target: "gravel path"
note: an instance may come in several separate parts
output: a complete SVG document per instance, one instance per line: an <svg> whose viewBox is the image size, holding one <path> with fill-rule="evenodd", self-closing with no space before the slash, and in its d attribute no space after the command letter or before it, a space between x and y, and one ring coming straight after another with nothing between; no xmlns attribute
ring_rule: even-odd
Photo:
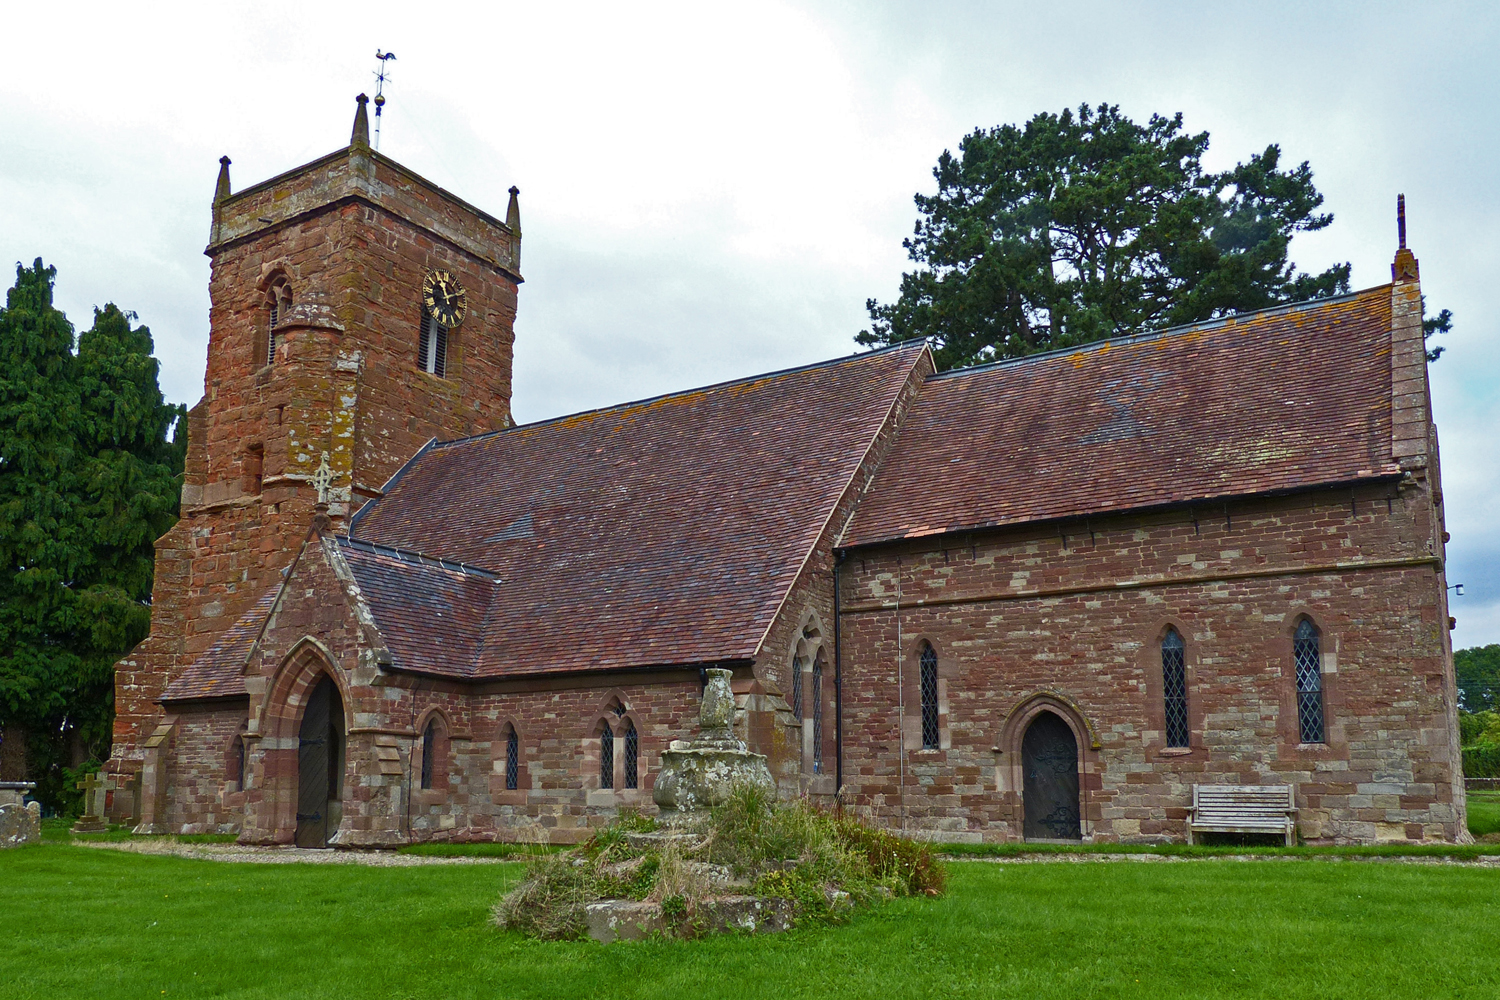
<svg viewBox="0 0 1500 1000"><path fill-rule="evenodd" d="M517 859L502 857L486 857L464 856L453 857L400 854L393 851L311 850L292 847L273 847L233 844L185 843L165 838L148 840L114 841L73 841L74 845L98 849L226 862L273 864L301 863L322 864L352 864L383 867L406 867L426 865L465 865L506 863Z"/></svg>
<svg viewBox="0 0 1500 1000"><path fill-rule="evenodd" d="M143 840L117 841L73 841L74 846L223 862L274 864L300 863L317 864L353 864L382 867L407 867L427 865L482 865L522 861L523 857L434 856L401 854L391 851L322 850L230 844L183 843L167 838ZM1370 863L1473 867L1500 870L1500 856L1484 856L1472 859L1412 856L1302 855L1260 855L1246 854L1206 856L1105 853L1059 853L1010 856L939 855L946 861L997 864L1166 863L1237 862L1281 862Z"/></svg>
<svg viewBox="0 0 1500 1000"><path fill-rule="evenodd" d="M1403 856L1319 855L1227 855L1193 856L1109 853L1083 854L1060 853L1002 857L997 856L939 855L944 861L1002 864L1094 863L1103 862L1174 863L1225 862L1280 862L1373 863L1490 868L1500 870L1500 856L1483 856L1471 859L1448 857Z"/></svg>

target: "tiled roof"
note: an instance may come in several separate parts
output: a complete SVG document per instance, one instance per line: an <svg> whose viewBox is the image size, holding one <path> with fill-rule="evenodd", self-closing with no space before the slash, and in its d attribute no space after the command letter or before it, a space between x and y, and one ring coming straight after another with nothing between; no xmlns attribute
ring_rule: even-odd
<svg viewBox="0 0 1500 1000"><path fill-rule="evenodd" d="M483 625L489 614L500 584L497 576L449 562L443 563L393 551L383 551L362 542L339 539L341 552L393 658L392 667L459 676L471 674L483 645Z"/></svg>
<svg viewBox="0 0 1500 1000"><path fill-rule="evenodd" d="M267 589L250 608L180 675L170 683L162 696L161 701L176 701L247 696L242 673L263 624L281 587L273 586Z"/></svg>
<svg viewBox="0 0 1500 1000"><path fill-rule="evenodd" d="M904 346L436 445L416 458L381 497L360 512L353 537L481 567L503 578L487 615L465 604L474 621L434 623L425 611L434 595L407 596L414 570L391 567L355 571L383 633L409 628L415 668L482 678L750 658L924 351L921 345ZM483 626L482 646L471 670L462 671L449 644L468 650L474 624Z"/></svg>
<svg viewBox="0 0 1500 1000"><path fill-rule="evenodd" d="M1258 312L1155 334L933 376L927 380L841 544L847 546L955 531L1302 488L1395 474L1391 445L1391 289L1384 286L1342 297Z"/></svg>

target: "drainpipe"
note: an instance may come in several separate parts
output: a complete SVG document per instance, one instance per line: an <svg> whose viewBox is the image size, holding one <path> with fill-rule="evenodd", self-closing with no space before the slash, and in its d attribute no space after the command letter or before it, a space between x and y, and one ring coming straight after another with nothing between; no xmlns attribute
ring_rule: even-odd
<svg viewBox="0 0 1500 1000"><path fill-rule="evenodd" d="M840 616L841 603L840 568L848 554L843 550L834 549L835 561L833 569L834 606L833 622L834 655L836 770L836 801L841 801L844 784L843 779L842 676Z"/></svg>

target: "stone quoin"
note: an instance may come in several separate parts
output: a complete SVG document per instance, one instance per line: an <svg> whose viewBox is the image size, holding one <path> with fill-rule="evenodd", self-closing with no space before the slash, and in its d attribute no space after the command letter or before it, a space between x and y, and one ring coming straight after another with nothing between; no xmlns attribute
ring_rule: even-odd
<svg viewBox="0 0 1500 1000"><path fill-rule="evenodd" d="M459 199L370 148L362 96L349 147L236 193L224 158L212 204L210 333L204 398L192 409L181 521L158 541L151 635L118 665L112 787L138 787L140 830L237 832L245 842L380 847L434 839L577 842L627 808L655 813L654 783L673 740L694 733L704 692L723 698L728 729L702 735L763 759L778 794L840 804L889 827L940 840L1184 841L1195 784L1292 786L1298 836L1313 842L1453 841L1467 838L1445 580L1442 493L1423 346L1417 258L1401 242L1386 286L962 371L938 373L921 342L516 427L509 410L522 229L515 187L503 221ZM114 795L116 820L135 807Z"/></svg>

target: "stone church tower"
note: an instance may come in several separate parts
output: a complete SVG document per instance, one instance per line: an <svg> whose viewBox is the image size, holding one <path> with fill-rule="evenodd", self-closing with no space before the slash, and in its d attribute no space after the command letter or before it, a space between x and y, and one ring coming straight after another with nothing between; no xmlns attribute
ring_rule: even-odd
<svg viewBox="0 0 1500 1000"><path fill-rule="evenodd" d="M521 231L515 187L503 223L371 149L365 96L360 94L350 146L238 192L231 191L228 157L223 157L212 207L210 334L204 397L189 413L189 444L180 520L157 544L151 636L118 665L114 771L137 771L163 715L158 700L169 680L200 655L274 584L308 535L320 497L336 531L427 443L508 426ZM462 294L462 313L428 307L435 275L442 295ZM447 311L451 330L432 319Z"/></svg>

